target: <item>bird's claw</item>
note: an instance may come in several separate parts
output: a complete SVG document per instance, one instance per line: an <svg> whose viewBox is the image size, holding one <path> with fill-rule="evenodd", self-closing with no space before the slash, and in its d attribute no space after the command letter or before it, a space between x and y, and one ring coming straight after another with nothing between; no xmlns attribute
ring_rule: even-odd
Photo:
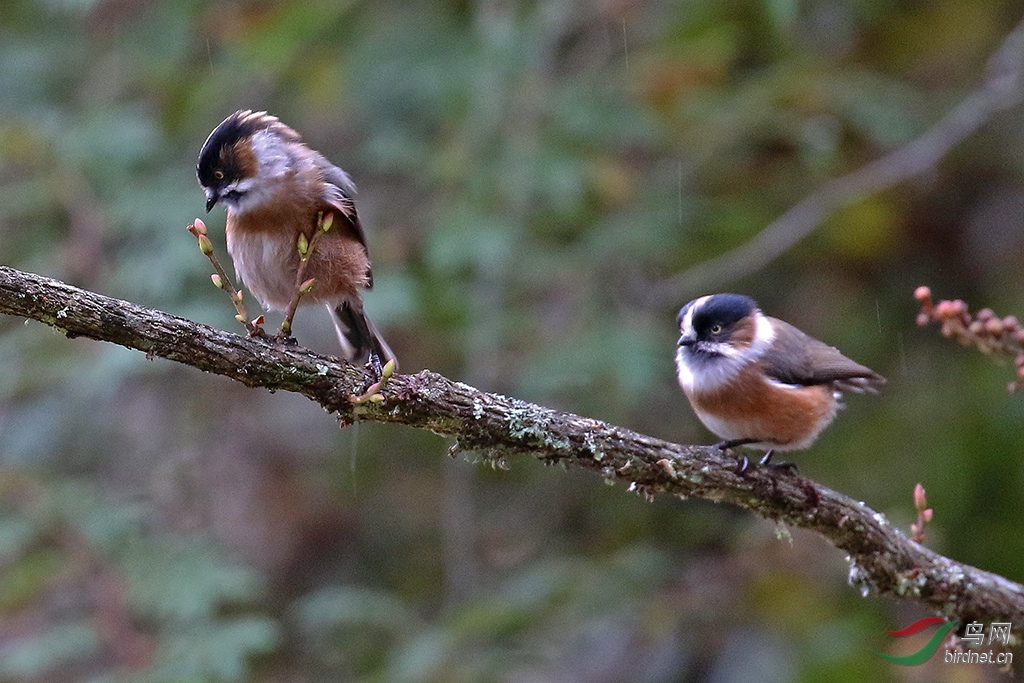
<svg viewBox="0 0 1024 683"><path fill-rule="evenodd" d="M779 470L785 470L794 475L798 473L798 469L795 463L789 462L772 462L772 457L774 453L774 449L769 449L765 454L758 462L756 468L764 467ZM750 470L750 463L746 456L739 456L736 474L741 475Z"/></svg>

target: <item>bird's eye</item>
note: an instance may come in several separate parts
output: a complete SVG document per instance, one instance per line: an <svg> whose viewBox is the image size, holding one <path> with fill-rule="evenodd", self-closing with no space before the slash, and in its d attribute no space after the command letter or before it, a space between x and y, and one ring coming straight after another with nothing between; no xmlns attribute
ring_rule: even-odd
<svg viewBox="0 0 1024 683"><path fill-rule="evenodd" d="M224 179L225 175L223 171L219 170L215 170L213 174L216 179L220 180Z"/></svg>
<svg viewBox="0 0 1024 683"><path fill-rule="evenodd" d="M723 329L722 325L718 324L715 324L710 327L711 334L717 335L721 333Z"/></svg>

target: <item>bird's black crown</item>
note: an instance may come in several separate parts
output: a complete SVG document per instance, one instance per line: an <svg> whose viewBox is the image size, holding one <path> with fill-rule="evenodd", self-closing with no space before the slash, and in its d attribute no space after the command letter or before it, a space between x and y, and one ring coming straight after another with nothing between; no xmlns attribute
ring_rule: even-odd
<svg viewBox="0 0 1024 683"><path fill-rule="evenodd" d="M230 149L240 141L251 137L261 130L272 129L288 141L301 142L301 138L291 129L263 111L241 110L230 115L213 130L202 147L197 166L197 177L203 187L215 187L242 176L242 168L236 168L238 160L232 154L224 154L224 150ZM220 171L219 178L216 171Z"/></svg>
<svg viewBox="0 0 1024 683"><path fill-rule="evenodd" d="M694 312L692 322L694 330L699 337L703 337L716 325L726 330L743 319L754 314L757 310L757 305L754 300L746 296L735 294L716 294L708 298L699 309Z"/></svg>

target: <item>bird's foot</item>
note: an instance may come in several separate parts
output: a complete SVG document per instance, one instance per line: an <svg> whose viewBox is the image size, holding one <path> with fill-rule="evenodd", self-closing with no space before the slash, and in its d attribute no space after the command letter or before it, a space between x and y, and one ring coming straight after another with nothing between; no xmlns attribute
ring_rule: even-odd
<svg viewBox="0 0 1024 683"><path fill-rule="evenodd" d="M279 330L277 334L274 335L273 340L275 343L283 346L298 346L298 342L296 338Z"/></svg>
<svg viewBox="0 0 1024 683"><path fill-rule="evenodd" d="M774 453L774 449L769 449L758 463L758 466L763 467L768 467L781 470L786 470L792 474L798 474L798 469L795 463L784 461L772 462L772 457Z"/></svg>
<svg viewBox="0 0 1024 683"><path fill-rule="evenodd" d="M734 447L756 443L758 439L746 438L744 439L739 439L723 440L713 445L724 453L732 451ZM748 458L742 455L736 455L737 463L736 474L742 474L748 471L750 466Z"/></svg>
<svg viewBox="0 0 1024 683"><path fill-rule="evenodd" d="M761 468L761 467L770 468L778 470L785 470L792 474L797 474L798 470L796 464L789 462L782 461L778 462L772 462L772 457L774 453L774 449L769 449L765 454L758 462L756 467ZM738 459L736 473L741 475L751 470L749 459L745 456L740 455Z"/></svg>

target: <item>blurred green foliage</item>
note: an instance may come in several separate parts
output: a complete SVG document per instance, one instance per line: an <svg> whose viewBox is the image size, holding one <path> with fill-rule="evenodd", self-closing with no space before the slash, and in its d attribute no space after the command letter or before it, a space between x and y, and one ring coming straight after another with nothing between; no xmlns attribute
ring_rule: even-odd
<svg viewBox="0 0 1024 683"><path fill-rule="evenodd" d="M674 312L700 290L666 303L649 294L660 281L746 241L811 190L907 142L932 124L983 78L986 58L1021 16L1011 0L689 0L685 2L439 2L7 0L0 16L0 262L227 328L236 328L228 300L209 285L207 265L184 228L204 206L193 163L208 130L236 108L269 109L356 178L377 284L366 303L409 372L426 367L488 389L620 423L680 443L709 441L674 384ZM843 558L819 539L800 533L779 541L771 524L700 501L644 501L596 479L516 460L502 473L447 459L444 440L412 430L366 424L344 430L304 399L251 390L113 346L65 338L36 323L0 318L0 681L814 681L910 680L867 650L888 646L883 633L923 615L911 607L861 598L846 585ZM841 210L773 265L730 286L891 378L881 398L857 398L810 452L794 456L802 471L881 510L904 528L913 520L911 487L922 481L935 512L928 544L957 559L1024 581L1022 401L1003 390L1012 372L913 326L915 285L1007 313L1024 314L1024 136L1020 109L998 116L927 175ZM330 353L334 334L313 310L296 319L301 343ZM224 222L219 208L208 219L215 238ZM930 678L952 681L940 665Z"/></svg>

